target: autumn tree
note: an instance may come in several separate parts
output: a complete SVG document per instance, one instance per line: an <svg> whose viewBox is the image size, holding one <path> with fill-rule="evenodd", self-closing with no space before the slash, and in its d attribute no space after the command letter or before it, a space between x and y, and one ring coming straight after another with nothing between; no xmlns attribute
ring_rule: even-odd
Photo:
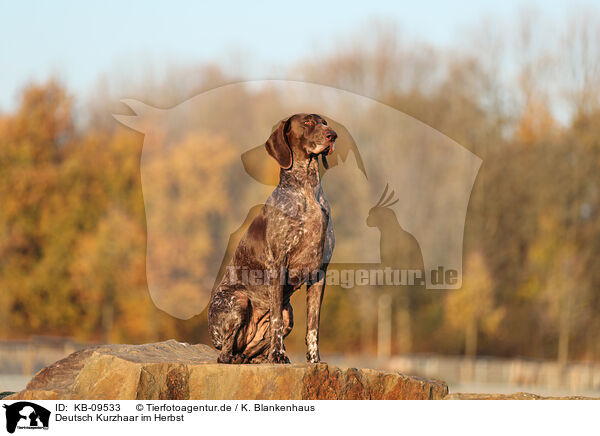
<svg viewBox="0 0 600 436"><path fill-rule="evenodd" d="M445 314L449 326L464 331L464 350L466 356L473 357L477 354L478 333L482 330L488 333L494 333L503 315L503 309L496 306L494 298L492 281L483 256L478 252L473 252L468 255L464 271L463 283L461 289L449 292L446 301Z"/></svg>

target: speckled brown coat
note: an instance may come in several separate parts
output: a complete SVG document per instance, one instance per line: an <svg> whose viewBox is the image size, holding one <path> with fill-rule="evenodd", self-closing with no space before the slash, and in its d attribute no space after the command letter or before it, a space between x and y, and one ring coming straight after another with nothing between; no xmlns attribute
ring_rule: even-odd
<svg viewBox="0 0 600 436"><path fill-rule="evenodd" d="M334 236L329 205L322 190L317 156L322 155L323 165L327 167L326 155L332 152L337 135L318 114L296 114L281 123L266 142L266 150L281 166L279 183L240 241L224 276L214 293L209 306L208 317L209 332L214 346L220 350L218 361L224 363L253 363L258 362L289 363L282 340L293 328L293 315L290 298L294 291L307 284L307 361L320 362L318 346L320 309L324 290L326 270L334 249ZM254 276L247 280L248 271Z"/></svg>

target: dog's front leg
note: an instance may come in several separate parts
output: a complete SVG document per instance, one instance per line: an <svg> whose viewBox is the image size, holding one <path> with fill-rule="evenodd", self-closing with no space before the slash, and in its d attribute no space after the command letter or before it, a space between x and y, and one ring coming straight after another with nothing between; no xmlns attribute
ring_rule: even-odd
<svg viewBox="0 0 600 436"><path fill-rule="evenodd" d="M325 273L322 278L316 282L307 284L307 329L305 342L307 346L307 355L306 353L307 362L316 363L320 362L319 349L318 340L319 342L319 329L321 305L324 293L325 281Z"/></svg>
<svg viewBox="0 0 600 436"><path fill-rule="evenodd" d="M270 334L271 338L270 347L268 358L269 362L274 363L291 363L285 352L283 344L283 321L282 317L283 303L283 286L278 276L275 281L271 280L269 292L270 296Z"/></svg>

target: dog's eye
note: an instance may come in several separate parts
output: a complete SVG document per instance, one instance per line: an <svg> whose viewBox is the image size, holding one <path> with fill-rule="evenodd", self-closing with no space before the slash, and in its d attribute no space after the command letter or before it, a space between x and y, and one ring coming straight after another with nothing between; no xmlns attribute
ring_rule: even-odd
<svg viewBox="0 0 600 436"><path fill-rule="evenodd" d="M303 124L307 126L313 125L312 124L312 120L305 120Z"/></svg>

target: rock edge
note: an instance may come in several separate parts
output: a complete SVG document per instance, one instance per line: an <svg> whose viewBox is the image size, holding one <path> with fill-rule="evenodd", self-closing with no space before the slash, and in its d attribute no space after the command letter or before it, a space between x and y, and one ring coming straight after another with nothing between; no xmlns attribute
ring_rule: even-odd
<svg viewBox="0 0 600 436"><path fill-rule="evenodd" d="M103 345L78 351L38 372L23 391L7 396L4 400L67 400L71 399L108 400L172 400L186 399L203 400L289 400L308 399L312 400L333 399L443 399L449 393L446 382L403 375L396 372L388 372L369 369L342 368L324 363L314 365L309 363L281 365L266 364L252 365L225 365L216 363L217 351L206 345L191 345L170 340L153 344L133 345Z"/></svg>

